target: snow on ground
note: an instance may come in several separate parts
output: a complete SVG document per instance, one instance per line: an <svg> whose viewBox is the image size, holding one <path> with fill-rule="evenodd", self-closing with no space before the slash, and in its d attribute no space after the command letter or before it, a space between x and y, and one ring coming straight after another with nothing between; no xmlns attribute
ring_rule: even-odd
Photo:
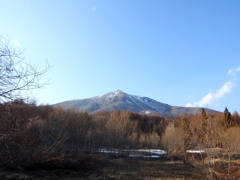
<svg viewBox="0 0 240 180"><path fill-rule="evenodd" d="M132 157L136 157L153 158L158 158L163 155L168 153L166 152L168 151L157 149L139 149L123 150L114 150L116 149L111 150L103 149L99 149L99 150L95 152L99 152L100 153L115 154L128 153L129 155L127 156ZM190 153L203 153L206 151L202 150L188 150L185 152ZM147 154L145 153L149 153L149 155Z"/></svg>
<svg viewBox="0 0 240 180"><path fill-rule="evenodd" d="M132 154L132 156L130 153L129 157L138 157L151 158L160 158L160 156L156 155L150 155L148 156L144 155L146 156L140 155L136 155Z"/></svg>
<svg viewBox="0 0 240 180"><path fill-rule="evenodd" d="M163 150L157 149L140 149L124 150L112 150L102 149L97 150L99 151L95 151L100 153L115 154L120 154L124 152L125 153L129 153L128 157L136 157L153 158L158 158L163 155L166 154L167 154L167 152ZM149 155L145 154L143 153L149 153Z"/></svg>
<svg viewBox="0 0 240 180"><path fill-rule="evenodd" d="M133 105L133 103L131 101L127 100L126 101L127 103Z"/></svg>
<svg viewBox="0 0 240 180"><path fill-rule="evenodd" d="M188 150L185 152L190 153L204 153L206 151L202 150Z"/></svg>
<svg viewBox="0 0 240 180"><path fill-rule="evenodd" d="M144 152L155 154L162 155L166 154L168 153L164 150L154 149L134 149L136 150L132 150L130 151Z"/></svg>
<svg viewBox="0 0 240 180"><path fill-rule="evenodd" d="M121 153L119 151L115 150L99 149L97 152L111 154L116 154Z"/></svg>
<svg viewBox="0 0 240 180"><path fill-rule="evenodd" d="M149 114L151 112L149 111L145 111L145 114Z"/></svg>

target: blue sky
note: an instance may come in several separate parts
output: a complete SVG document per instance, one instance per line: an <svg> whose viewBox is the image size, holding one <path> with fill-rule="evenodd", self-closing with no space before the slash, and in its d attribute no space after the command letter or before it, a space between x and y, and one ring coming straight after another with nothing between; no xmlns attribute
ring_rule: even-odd
<svg viewBox="0 0 240 180"><path fill-rule="evenodd" d="M131 94L150 97L161 102L179 106L201 106L223 111L226 105L231 112L236 110L240 113L240 67L240 1L236 0L227 1L219 0L150 0L114 0L70 0L66 1L54 0L50 1L44 0L39 1L31 0L2 0L0 8L0 34L11 38L12 44L24 50L26 58L30 60L32 64L36 64L40 68L44 68L46 59L52 67L42 78L43 82L50 78L51 84L42 89L31 92L39 103L50 104L67 100L87 98L103 94L118 89Z"/></svg>

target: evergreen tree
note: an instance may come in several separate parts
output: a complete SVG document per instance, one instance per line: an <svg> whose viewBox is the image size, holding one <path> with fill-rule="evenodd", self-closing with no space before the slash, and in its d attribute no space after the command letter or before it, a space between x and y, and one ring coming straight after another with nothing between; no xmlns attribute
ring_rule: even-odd
<svg viewBox="0 0 240 180"><path fill-rule="evenodd" d="M224 114L223 124L226 129L230 127L231 127L232 123L231 113L229 112L227 107L225 107Z"/></svg>
<svg viewBox="0 0 240 180"><path fill-rule="evenodd" d="M208 117L204 109L205 108L202 108L201 117L201 129L200 127L199 132L198 134L200 143L203 143L207 134L207 121Z"/></svg>
<svg viewBox="0 0 240 180"><path fill-rule="evenodd" d="M185 158L186 163L187 161L186 152L190 145L191 140L192 136L192 132L190 128L190 122L189 117L185 116L186 117L183 117L181 126L183 139L183 147Z"/></svg>

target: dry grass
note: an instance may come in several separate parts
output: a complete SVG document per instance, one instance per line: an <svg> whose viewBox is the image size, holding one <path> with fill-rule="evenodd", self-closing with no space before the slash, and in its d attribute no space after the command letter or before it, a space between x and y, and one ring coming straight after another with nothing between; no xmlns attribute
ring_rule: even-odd
<svg viewBox="0 0 240 180"><path fill-rule="evenodd" d="M197 168L190 165L184 164L183 162L179 161L160 161L159 159L129 158L121 158L117 159L112 159L111 161L112 165L103 168L104 176L105 178L110 179L141 179L145 180L156 179L200 179L205 175L202 171Z"/></svg>
<svg viewBox="0 0 240 180"><path fill-rule="evenodd" d="M88 166L90 167L80 168L75 170L65 169L45 170L43 169L24 171L20 173L7 172L0 171L0 179L11 179L14 175L14 179L32 179L36 180L55 179L66 179L70 180L81 179L111 179L144 180L161 180L165 179L170 180L196 180L201 179L205 177L205 173L200 169L184 163L180 161L162 161L159 159L130 158L122 158L110 157L107 155L95 154L91 158L87 158L87 162L84 162L84 166Z"/></svg>

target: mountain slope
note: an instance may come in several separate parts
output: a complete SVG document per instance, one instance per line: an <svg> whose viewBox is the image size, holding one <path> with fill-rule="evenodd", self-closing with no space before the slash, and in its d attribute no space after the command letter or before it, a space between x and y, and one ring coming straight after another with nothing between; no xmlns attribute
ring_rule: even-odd
<svg viewBox="0 0 240 180"><path fill-rule="evenodd" d="M81 111L85 111L91 113L106 111L116 110L125 111L129 111L138 112L144 114L152 114L166 116L176 116L181 115L185 113L191 113L193 114L201 112L201 108L183 107L175 106L171 106L167 104L162 103L147 97L143 97L132 95L130 95L119 90L115 90L104 95L86 99L75 100L62 102L54 105L55 107L60 106L65 109L69 109ZM217 112L213 110L206 109L207 112Z"/></svg>

